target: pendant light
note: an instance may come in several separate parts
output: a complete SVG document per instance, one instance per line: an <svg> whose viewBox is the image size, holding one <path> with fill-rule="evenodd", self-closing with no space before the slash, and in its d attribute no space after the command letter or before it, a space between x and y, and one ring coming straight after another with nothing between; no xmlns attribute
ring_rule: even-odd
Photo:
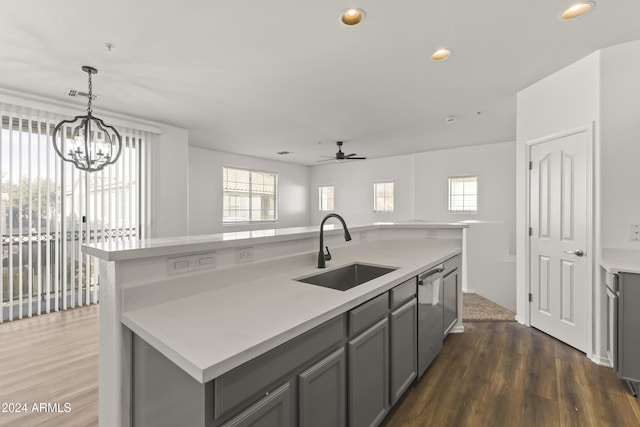
<svg viewBox="0 0 640 427"><path fill-rule="evenodd" d="M65 161L73 163L78 169L90 172L100 171L107 166L116 162L121 153L122 145L122 138L113 126L105 124L103 120L93 116L92 109L92 75L97 73L97 69L90 66L82 66L82 70L88 74L88 102L87 115L77 116L72 120L63 120L55 128L53 132L53 144L58 155Z"/></svg>

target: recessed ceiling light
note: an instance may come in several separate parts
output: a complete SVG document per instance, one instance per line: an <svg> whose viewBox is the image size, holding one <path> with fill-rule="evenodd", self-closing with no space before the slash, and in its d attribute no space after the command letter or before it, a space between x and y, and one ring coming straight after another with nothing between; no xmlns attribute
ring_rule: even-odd
<svg viewBox="0 0 640 427"><path fill-rule="evenodd" d="M437 50L432 54L432 60L437 61L441 61L446 59L452 54L452 50L446 48L442 48Z"/></svg>
<svg viewBox="0 0 640 427"><path fill-rule="evenodd" d="M450 117L446 117L446 119L445 119L447 123L452 123L456 121L456 118L452 116L448 116Z"/></svg>
<svg viewBox="0 0 640 427"><path fill-rule="evenodd" d="M279 151L281 152L277 152L277 154L282 155L287 155L292 153L288 151Z"/></svg>
<svg viewBox="0 0 640 427"><path fill-rule="evenodd" d="M365 18L365 14L363 10L358 8L350 8L343 11L341 15L341 22L346 25L351 26L356 25L362 22Z"/></svg>
<svg viewBox="0 0 640 427"><path fill-rule="evenodd" d="M573 4L568 8L560 15L561 19L566 20L570 20L578 17L582 15L595 7L595 3L591 1L583 2Z"/></svg>

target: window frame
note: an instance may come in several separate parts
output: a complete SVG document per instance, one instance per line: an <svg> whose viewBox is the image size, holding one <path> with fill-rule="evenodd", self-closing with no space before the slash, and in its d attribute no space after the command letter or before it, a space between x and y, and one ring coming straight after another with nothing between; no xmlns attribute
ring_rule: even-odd
<svg viewBox="0 0 640 427"><path fill-rule="evenodd" d="M395 208L395 182L392 180L387 180L383 181L375 181L373 184L373 213L390 213L394 212ZM379 210L377 208L377 185L384 184L392 184L391 201L391 209L389 210L385 209ZM386 200L386 194L385 197ZM386 201L385 204L386 206Z"/></svg>
<svg viewBox="0 0 640 427"><path fill-rule="evenodd" d="M457 175L448 177L448 196L447 200L448 204L448 213L455 215L477 215L479 207L478 188L478 174L470 174L468 175ZM462 192L454 194L452 191L452 185L454 180L461 180L468 179L473 177L475 180L476 189L475 194ZM476 203L474 204L476 205L474 210L470 209L464 209L465 205L464 201L466 197L471 195L475 196ZM463 200L463 209L452 209L452 197L455 196L462 196ZM462 183L464 188L464 181L463 183Z"/></svg>
<svg viewBox="0 0 640 427"><path fill-rule="evenodd" d="M332 185L319 185L318 188L318 211L321 212L334 212L335 210L335 185L331 184ZM323 197L322 190L325 189L329 189L327 188L331 188L331 200L333 207L332 209L323 209L323 203L322 205Z"/></svg>
<svg viewBox="0 0 640 427"><path fill-rule="evenodd" d="M270 223L274 223L278 222L279 216L279 203L278 199L279 191L278 192L279 178L277 172L257 169L253 169L222 165L222 222L223 226ZM249 220L235 221L225 221L225 214L224 204L225 192L225 169L244 171L249 173L249 194L248 192L249 205L248 209L249 215ZM270 174L274 175L274 219L264 219L256 220L252 219L252 214L253 192L251 188L252 184L252 173Z"/></svg>

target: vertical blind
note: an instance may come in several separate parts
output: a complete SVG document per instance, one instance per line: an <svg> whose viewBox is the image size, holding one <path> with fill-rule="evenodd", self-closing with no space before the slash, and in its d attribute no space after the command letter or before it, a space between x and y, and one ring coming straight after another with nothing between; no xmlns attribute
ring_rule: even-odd
<svg viewBox="0 0 640 427"><path fill-rule="evenodd" d="M63 161L55 154L51 137L54 127L63 117L51 113L0 103L1 128L0 137L0 164L2 184L2 198L0 202L0 229L2 233L2 273L0 280L1 322L98 302L99 268L97 260L81 253L81 245L87 243L130 240L145 237L148 176L148 141L152 135L146 132L129 129L119 129L123 137L123 151L117 162L99 172L89 173L76 169L72 164Z"/></svg>

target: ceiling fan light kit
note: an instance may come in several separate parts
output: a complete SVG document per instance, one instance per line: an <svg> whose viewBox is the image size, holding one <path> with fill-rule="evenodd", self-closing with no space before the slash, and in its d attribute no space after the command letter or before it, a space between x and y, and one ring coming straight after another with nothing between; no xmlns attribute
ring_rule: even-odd
<svg viewBox="0 0 640 427"><path fill-rule="evenodd" d="M97 69L90 66L83 66L82 70L88 74L88 101L87 114L83 116L77 116L71 120L64 120L57 124L53 132L52 138L55 151L63 160L74 164L76 168L89 172L93 172L101 170L107 166L116 162L122 152L122 138L113 126L105 124L103 120L93 116L92 107L92 75L97 73Z"/></svg>

